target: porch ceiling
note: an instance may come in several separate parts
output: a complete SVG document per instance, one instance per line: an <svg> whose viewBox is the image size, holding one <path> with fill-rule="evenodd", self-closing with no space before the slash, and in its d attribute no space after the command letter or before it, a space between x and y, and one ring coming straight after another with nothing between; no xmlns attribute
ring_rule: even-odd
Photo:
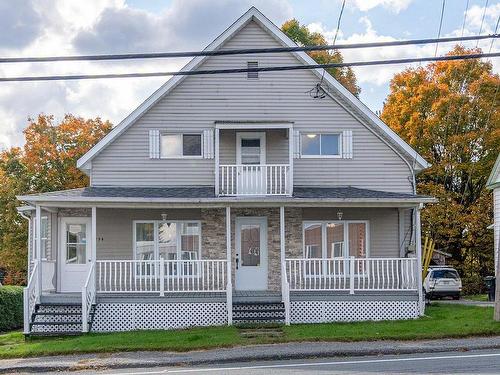
<svg viewBox="0 0 500 375"><path fill-rule="evenodd" d="M207 207L232 205L277 206L283 205L298 206L330 205L335 206L368 206L409 206L421 203L434 202L434 198L426 196L364 189L353 187L294 187L293 196L267 197L258 196L238 197L216 197L213 186L200 186L198 187L91 187L44 193L34 195L18 196L18 200L32 204L59 205L77 205L88 206L97 205L132 206L137 204L146 205L163 204L199 207L203 205Z"/></svg>

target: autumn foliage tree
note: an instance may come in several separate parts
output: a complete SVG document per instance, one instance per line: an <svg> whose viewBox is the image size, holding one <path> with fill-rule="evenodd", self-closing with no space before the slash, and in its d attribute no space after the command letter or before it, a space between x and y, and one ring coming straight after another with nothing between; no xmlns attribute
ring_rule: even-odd
<svg viewBox="0 0 500 375"><path fill-rule="evenodd" d="M16 200L16 195L67 189L88 186L88 177L76 168L76 161L111 129L111 124L98 118L88 120L70 115L66 115L63 120L55 125L53 116L41 115L36 119L30 119L27 127L24 132L26 143L22 148L15 147L0 153L0 269L7 273L5 283L16 284L25 283L27 240L27 222L17 214L16 208L21 204Z"/></svg>
<svg viewBox="0 0 500 375"><path fill-rule="evenodd" d="M285 22L280 29L291 39L300 46L312 46L316 45L323 46L328 45L326 38L321 33L315 32L311 32L305 25L301 25L296 19L292 19ZM357 84L356 76L350 67L345 67L341 68L331 68L325 69L334 77L347 89L356 96L359 96L360 92L360 88ZM343 58L340 52L336 50L331 51L327 50L323 50L321 51L312 51L307 53L319 64L339 63L343 63Z"/></svg>
<svg viewBox="0 0 500 375"><path fill-rule="evenodd" d="M433 165L418 176L417 187L419 193L437 197L439 202L426 207L422 214L423 232L436 240L437 248L452 254L454 264L467 279L465 283L478 289L482 283L481 277L493 273L493 235L487 228L492 222L492 202L491 193L485 189L485 184L500 149L500 77L492 72L492 63L479 60L459 60L432 63L422 67L408 69L392 78L390 92L380 117ZM457 46L449 53L454 55L477 53L481 51Z"/></svg>

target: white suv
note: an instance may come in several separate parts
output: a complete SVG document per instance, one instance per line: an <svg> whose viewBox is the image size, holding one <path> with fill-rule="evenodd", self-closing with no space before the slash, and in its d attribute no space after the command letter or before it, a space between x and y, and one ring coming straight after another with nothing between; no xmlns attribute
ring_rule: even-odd
<svg viewBox="0 0 500 375"><path fill-rule="evenodd" d="M424 282L424 290L428 299L432 299L444 297L451 297L458 300L462 289L462 283L458 272L452 267L441 266L439 267L430 267Z"/></svg>

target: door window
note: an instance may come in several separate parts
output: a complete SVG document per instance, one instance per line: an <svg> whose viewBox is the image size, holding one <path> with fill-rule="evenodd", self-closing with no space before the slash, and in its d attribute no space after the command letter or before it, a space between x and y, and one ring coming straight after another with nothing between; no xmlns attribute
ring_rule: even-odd
<svg viewBox="0 0 500 375"><path fill-rule="evenodd" d="M260 164L261 156L261 142L260 138L242 138L241 141L241 164L250 165L256 165Z"/></svg>
<svg viewBox="0 0 500 375"><path fill-rule="evenodd" d="M87 241L86 234L86 224L66 224L66 264L85 264L86 262Z"/></svg>
<svg viewBox="0 0 500 375"><path fill-rule="evenodd" d="M240 246L241 250L241 264L243 267L248 266L259 266L261 262L260 235L260 225L256 224L242 224L240 229L241 233L241 242Z"/></svg>

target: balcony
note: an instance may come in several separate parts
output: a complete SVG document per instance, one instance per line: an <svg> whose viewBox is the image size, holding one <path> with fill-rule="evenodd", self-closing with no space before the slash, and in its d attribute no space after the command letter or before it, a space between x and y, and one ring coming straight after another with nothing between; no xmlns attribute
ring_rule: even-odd
<svg viewBox="0 0 500 375"><path fill-rule="evenodd" d="M226 196L279 196L291 194L290 168L290 164L244 165L219 165L219 194Z"/></svg>

